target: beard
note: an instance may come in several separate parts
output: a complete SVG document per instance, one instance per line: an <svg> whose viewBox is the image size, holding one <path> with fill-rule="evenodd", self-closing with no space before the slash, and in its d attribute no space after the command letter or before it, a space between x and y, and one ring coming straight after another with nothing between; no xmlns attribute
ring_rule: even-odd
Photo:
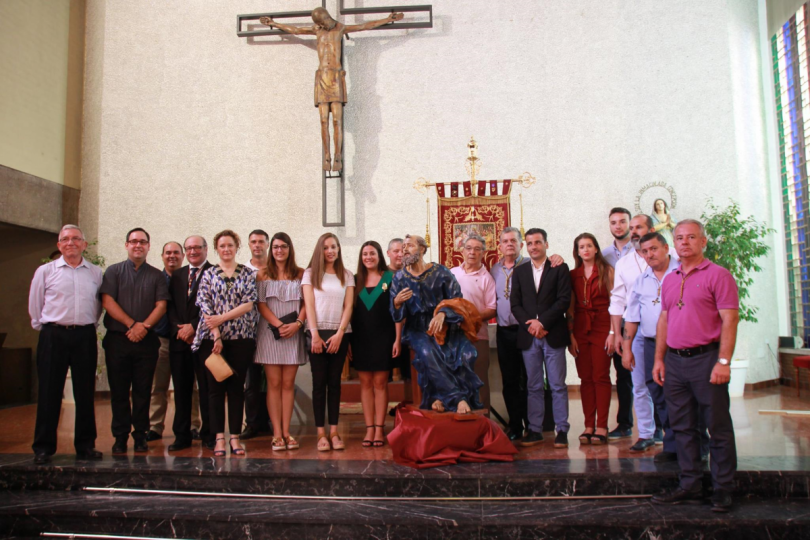
<svg viewBox="0 0 810 540"><path fill-rule="evenodd" d="M630 243L631 243L634 249L639 250L640 248L640 237L631 237Z"/></svg>
<svg viewBox="0 0 810 540"><path fill-rule="evenodd" d="M628 231L621 235L617 235L614 233L612 233L612 234L616 240L624 240L629 235L629 231Z"/></svg>
<svg viewBox="0 0 810 540"><path fill-rule="evenodd" d="M416 253L417 254L403 254L402 261L403 265L407 266L411 266L416 263L421 259L420 254Z"/></svg>

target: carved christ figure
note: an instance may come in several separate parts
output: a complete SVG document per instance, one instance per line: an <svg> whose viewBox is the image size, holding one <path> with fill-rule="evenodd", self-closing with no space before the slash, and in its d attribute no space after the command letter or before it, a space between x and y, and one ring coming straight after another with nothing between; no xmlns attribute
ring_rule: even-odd
<svg viewBox="0 0 810 540"><path fill-rule="evenodd" d="M316 72L314 94L315 106L319 109L323 150L323 170L342 171L343 105L347 100L345 76L341 61L341 48L343 35L348 33L374 29L403 18L403 13L393 13L387 18L356 25L343 25L332 18L325 8L319 7L312 10L312 18L315 24L311 27L296 27L277 23L271 17L261 17L260 22L265 25L276 28L290 34L303 35L316 35L319 68ZM328 127L330 112L332 116L334 131L334 162L332 162L329 147L330 137Z"/></svg>

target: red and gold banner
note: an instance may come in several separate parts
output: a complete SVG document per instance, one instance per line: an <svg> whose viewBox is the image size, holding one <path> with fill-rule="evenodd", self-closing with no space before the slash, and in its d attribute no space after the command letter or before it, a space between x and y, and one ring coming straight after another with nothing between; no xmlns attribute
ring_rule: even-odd
<svg viewBox="0 0 810 540"><path fill-rule="evenodd" d="M444 189L438 189L439 243L440 262L449 268L460 265L463 261L463 246L468 236L474 234L482 237L486 240L484 264L488 269L498 261L499 255L497 249L499 236L504 228L510 226L510 181L479 181L476 189L478 196L470 196L471 188L469 181L463 184L463 197L459 192L457 183L451 186L451 197L443 197ZM503 182L502 194L497 194L497 185ZM488 187L491 195L483 195Z"/></svg>

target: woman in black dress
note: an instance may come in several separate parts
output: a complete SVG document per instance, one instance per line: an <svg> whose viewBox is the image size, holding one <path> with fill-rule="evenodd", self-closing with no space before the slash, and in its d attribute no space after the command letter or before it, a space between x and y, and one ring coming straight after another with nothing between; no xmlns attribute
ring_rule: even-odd
<svg viewBox="0 0 810 540"><path fill-rule="evenodd" d="M355 307L352 316L352 364L360 376L361 390L361 399L367 430L362 447L382 447L384 443L384 427L388 402L388 381L393 359L399 355L401 346L401 324L395 324L389 310L390 298L389 287L394 274L387 268L380 245L374 241L367 241L361 247L356 278Z"/></svg>

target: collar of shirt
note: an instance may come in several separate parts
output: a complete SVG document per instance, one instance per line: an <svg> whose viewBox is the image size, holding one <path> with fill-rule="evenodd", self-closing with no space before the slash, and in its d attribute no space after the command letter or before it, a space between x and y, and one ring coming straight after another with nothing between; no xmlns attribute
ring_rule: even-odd
<svg viewBox="0 0 810 540"><path fill-rule="evenodd" d="M542 271L548 258L546 257L538 267L534 260L531 260L531 264L533 268L534 271Z"/></svg>
<svg viewBox="0 0 810 540"><path fill-rule="evenodd" d="M461 268L464 273L468 275L477 275L483 273L481 272L486 272L486 268L482 263L481 265L477 270L473 271L468 271L467 263L465 262L461 264Z"/></svg>
<svg viewBox="0 0 810 540"><path fill-rule="evenodd" d="M60 258L54 261L56 267L69 266L71 266L65 261L64 257L60 257ZM79 265L77 265L77 268L82 266L90 268L90 263L84 258L82 256L82 259Z"/></svg>
<svg viewBox="0 0 810 540"><path fill-rule="evenodd" d="M709 266L710 262L707 258L704 258L702 262L692 269L691 273L697 270L703 270ZM684 274L683 268L682 267L682 263L679 263L678 268L677 266L676 272L680 274Z"/></svg>
<svg viewBox="0 0 810 540"><path fill-rule="evenodd" d="M670 257L670 261L663 278L660 280L662 283L665 277L674 271L679 268L680 264L678 260L671 256ZM649 265L643 274L646 277L651 277L657 279L653 269Z"/></svg>

